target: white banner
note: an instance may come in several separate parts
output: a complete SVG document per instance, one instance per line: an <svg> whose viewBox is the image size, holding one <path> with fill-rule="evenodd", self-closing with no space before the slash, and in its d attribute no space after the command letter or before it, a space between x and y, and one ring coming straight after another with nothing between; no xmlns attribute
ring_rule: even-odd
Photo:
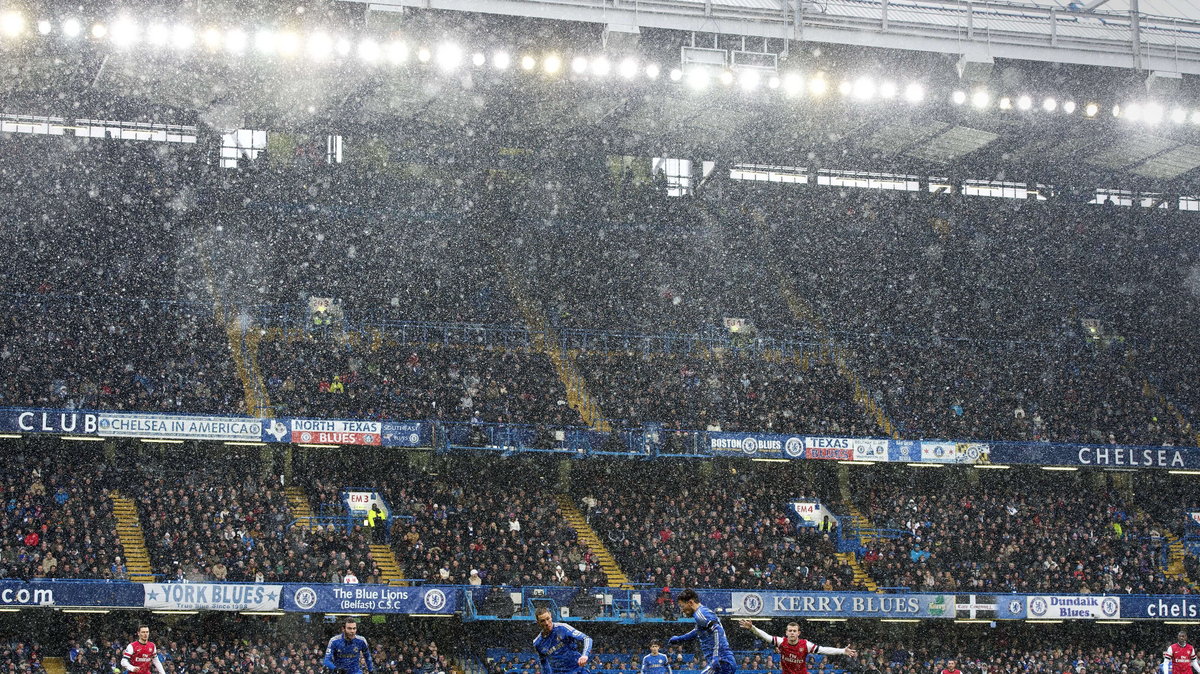
<svg viewBox="0 0 1200 674"><path fill-rule="evenodd" d="M854 460L884 462L888 461L888 440L884 439L854 439L851 443Z"/></svg>
<svg viewBox="0 0 1200 674"><path fill-rule="evenodd" d="M926 441L921 441L921 462L928 462L953 463L957 462L957 447L955 443L948 442Z"/></svg>
<svg viewBox="0 0 1200 674"><path fill-rule="evenodd" d="M1071 595L1069 596L1031 596L1027 598L1027 617L1034 619L1111 619L1119 618L1121 613L1121 599L1115 596L1101 596Z"/></svg>
<svg viewBox="0 0 1200 674"><path fill-rule="evenodd" d="M279 609L282 590L282 585L251 584L155 583L144 585L144 605L146 609L168 610L262 611Z"/></svg>
<svg viewBox="0 0 1200 674"><path fill-rule="evenodd" d="M116 413L100 413L97 432L100 436L178 439L247 441L262 441L262 420L248 418Z"/></svg>

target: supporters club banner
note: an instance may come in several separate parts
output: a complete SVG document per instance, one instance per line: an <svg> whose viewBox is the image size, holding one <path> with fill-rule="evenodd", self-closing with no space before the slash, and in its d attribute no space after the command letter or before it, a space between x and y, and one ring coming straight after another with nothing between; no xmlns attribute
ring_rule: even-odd
<svg viewBox="0 0 1200 674"><path fill-rule="evenodd" d="M806 593L776 592L701 592L701 598L706 604L724 608L736 616L850 617L911 618L955 618L957 596L948 594L906 594L884 595L869 593L841 593L819 592Z"/></svg>
<svg viewBox="0 0 1200 674"><path fill-rule="evenodd" d="M430 424L415 421L389 422L384 421L381 427L382 445L392 447L428 447L432 445L430 429Z"/></svg>
<svg viewBox="0 0 1200 674"><path fill-rule="evenodd" d="M273 442L287 442L301 444L355 445L378 446L382 444L382 423L375 421L329 420L292 418L273 420L267 424L266 436Z"/></svg>
<svg viewBox="0 0 1200 674"><path fill-rule="evenodd" d="M414 614L452 614L458 611L460 588L449 586L398 587L382 585L350 584L346 585L290 584L285 587L281 609L286 611L324 613L391 613Z"/></svg>
<svg viewBox="0 0 1200 674"><path fill-rule="evenodd" d="M1101 595L1031 595L1024 597L1024 615L1010 617L1023 617L1027 619L1117 619L1122 617L1122 597Z"/></svg>
<svg viewBox="0 0 1200 674"><path fill-rule="evenodd" d="M144 607L148 609L167 610L259 611L279 610L283 585L222 583L155 583L144 585Z"/></svg>
<svg viewBox="0 0 1200 674"><path fill-rule="evenodd" d="M88 435L97 435L99 418L96 413L73 410L54 410L9 408L0 417L0 431L11 433L50 433Z"/></svg>
<svg viewBox="0 0 1200 674"><path fill-rule="evenodd" d="M709 432L708 437L709 451L716 456L728 456L750 458L786 458L797 459L804 458L807 440L802 436L771 434L755 434L724 432Z"/></svg>
<svg viewBox="0 0 1200 674"><path fill-rule="evenodd" d="M28 582L12 581L0 581L0 606L5 607L140 607L142 603L142 585L124 582L84 581L45 581L33 580Z"/></svg>
<svg viewBox="0 0 1200 674"><path fill-rule="evenodd" d="M258 441L262 438L262 420L236 417L220 417L119 413L98 413L97 434L106 437L122 437L232 441Z"/></svg>

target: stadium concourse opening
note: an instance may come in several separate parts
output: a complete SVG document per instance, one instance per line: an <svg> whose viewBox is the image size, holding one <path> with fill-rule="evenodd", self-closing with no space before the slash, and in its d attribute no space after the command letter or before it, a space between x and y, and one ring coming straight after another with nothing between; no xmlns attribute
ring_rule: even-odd
<svg viewBox="0 0 1200 674"><path fill-rule="evenodd" d="M68 7L25 2L0 7L0 456L0 672L535 674L1129 673L1200 671L1185 630L1200 627L1200 348L1200 22L1177 0L969 3L656 3L371 1L123 3L101 0Z"/></svg>

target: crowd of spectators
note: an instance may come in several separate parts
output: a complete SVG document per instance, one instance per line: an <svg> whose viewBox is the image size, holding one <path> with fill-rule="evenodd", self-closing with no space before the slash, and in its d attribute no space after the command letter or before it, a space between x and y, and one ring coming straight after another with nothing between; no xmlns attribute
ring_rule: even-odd
<svg viewBox="0 0 1200 674"><path fill-rule="evenodd" d="M0 295L0 334L5 342L0 355L0 404L14 407L118 410L175 413L241 413L245 406L242 391L230 357L227 337L212 317L212 308L194 304L106 297L85 298L56 295L34 296Z"/></svg>
<svg viewBox="0 0 1200 674"><path fill-rule="evenodd" d="M253 674L323 674L329 671L322 663L330 633L309 628L268 630L261 626L243 626L224 624L217 629L186 627L152 631L151 641L155 642L167 674L202 674L214 672L245 672ZM452 661L433 639L419 634L420 630L410 628L403 634L387 633L367 636L378 672L393 674L446 674L451 671ZM68 674L110 674L119 669L122 649L133 639L118 630L98 630L106 635L74 640L69 644L66 658Z"/></svg>
<svg viewBox="0 0 1200 674"><path fill-rule="evenodd" d="M107 472L103 466L96 466L94 470L75 471L73 461L83 461L83 454L65 451L47 454L19 453L5 457L8 468L0 478L0 536L0 578L10 579L57 578L121 579L125 576L120 563L122 550L116 538L116 527L109 498Z"/></svg>
<svg viewBox="0 0 1200 674"><path fill-rule="evenodd" d="M1190 593L1186 581L1166 578L1162 571L1167 540L1152 522L1127 504L1116 491L1079 476L1049 479L1025 469L978 476L978 484L948 483L944 478L888 467L862 473L854 493L873 526L884 530L867 542L868 549L863 559L869 572L882 587L927 591L1123 593Z"/></svg>
<svg viewBox="0 0 1200 674"><path fill-rule="evenodd" d="M42 655L38 644L17 639L8 639L0 643L0 672L17 674L45 674L45 670L42 665Z"/></svg>
<svg viewBox="0 0 1200 674"><path fill-rule="evenodd" d="M691 465L660 466L631 473L627 462L583 468L573 481L575 492L594 529L606 539L607 545L631 580L664 587L742 587L819 590L855 590L852 569L835 560L837 531L797 528L787 515L788 501L814 497L821 489L804 485L804 477L788 465L771 471L731 465L708 477Z"/></svg>
<svg viewBox="0 0 1200 674"><path fill-rule="evenodd" d="M295 524L280 486L250 471L231 470L225 462L183 469L143 464L136 476L124 475L125 480L135 480L141 485L136 495L144 534L154 573L164 581L299 582L343 583L351 573L361 583L379 582L381 576L378 566L369 555L369 538L357 522L347 529L347 523L330 521L308 526Z"/></svg>
<svg viewBox="0 0 1200 674"><path fill-rule="evenodd" d="M853 388L831 363L815 351L782 361L768 361L761 354L737 352L707 357L643 353L581 354L577 360L606 417L636 424L656 421L668 428L699 429L714 427L729 431L757 431L773 433L806 433L868 436L880 434L853 399Z"/></svg>
<svg viewBox="0 0 1200 674"><path fill-rule="evenodd" d="M483 348L451 348L390 342L360 346L335 340L328 334L261 343L258 359L272 402L279 415L353 418L556 424L579 424L578 414L567 406L564 388L548 358L532 351Z"/></svg>
<svg viewBox="0 0 1200 674"><path fill-rule="evenodd" d="M322 464L309 491L323 495L320 500L327 503L341 486L371 487L381 492L392 510L389 539L406 576L443 584L602 587L607 583L594 555L580 542L553 496L555 463L519 457L465 456L441 460L437 467L411 467L380 461L368 478L358 466L339 467Z"/></svg>

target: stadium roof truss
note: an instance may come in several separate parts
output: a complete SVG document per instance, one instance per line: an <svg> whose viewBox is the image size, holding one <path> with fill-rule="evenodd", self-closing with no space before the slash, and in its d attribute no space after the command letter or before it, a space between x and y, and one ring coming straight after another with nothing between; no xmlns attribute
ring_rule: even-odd
<svg viewBox="0 0 1200 674"><path fill-rule="evenodd" d="M1200 12L1191 0L1141 0L1096 0L1069 8L1033 2L934 0L342 0L368 4L369 8L386 11L408 8L460 11L601 24L626 32L652 28L852 45L862 47L960 54L983 52L992 57L1194 74L1200 74Z"/></svg>

